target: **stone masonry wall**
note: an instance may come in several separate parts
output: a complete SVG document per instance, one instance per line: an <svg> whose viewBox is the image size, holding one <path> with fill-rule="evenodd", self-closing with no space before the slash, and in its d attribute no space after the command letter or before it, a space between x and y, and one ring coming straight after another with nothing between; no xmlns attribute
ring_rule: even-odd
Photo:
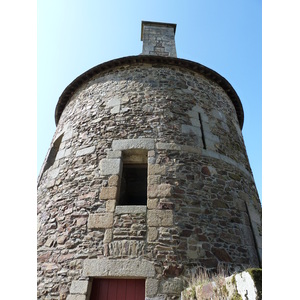
<svg viewBox="0 0 300 300"><path fill-rule="evenodd" d="M175 35L175 28L176 28L175 24L171 24L168 26L165 24L149 22L142 22L142 35L141 39L143 40L143 50L142 55L154 55L170 57L177 57L174 37Z"/></svg>
<svg viewBox="0 0 300 300"><path fill-rule="evenodd" d="M145 64L133 66L123 66L96 76L75 93L65 108L58 124L52 143L63 136L54 162L40 177L38 189L38 299L88 299L88 293L94 277L131 277L137 274L146 279L146 299L179 299L189 268L199 265L214 269L220 263L227 265L232 272L259 265L257 252L261 247L260 239L261 231L260 205L234 107L226 93L217 84L194 72L177 67ZM129 149L142 149L148 152L148 179L147 206L118 206L123 151ZM123 267L121 272L114 264L117 260ZM85 287L80 291L79 284Z"/></svg>

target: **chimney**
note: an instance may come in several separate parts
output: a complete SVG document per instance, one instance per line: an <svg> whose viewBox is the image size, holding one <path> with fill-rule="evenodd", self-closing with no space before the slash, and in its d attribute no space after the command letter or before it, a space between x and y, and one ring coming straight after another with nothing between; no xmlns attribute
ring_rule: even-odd
<svg viewBox="0 0 300 300"><path fill-rule="evenodd" d="M154 22L142 21L141 35L141 39L143 42L143 50L142 55L153 55L169 57L177 57L175 43L175 38L176 24L164 23Z"/></svg>

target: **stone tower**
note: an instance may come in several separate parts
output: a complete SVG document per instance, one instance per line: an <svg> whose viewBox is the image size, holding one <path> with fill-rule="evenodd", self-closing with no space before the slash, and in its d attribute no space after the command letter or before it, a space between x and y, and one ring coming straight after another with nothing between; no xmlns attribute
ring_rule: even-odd
<svg viewBox="0 0 300 300"><path fill-rule="evenodd" d="M228 81L214 71L198 63L177 58L174 38L177 25L151 22L142 22L143 51L141 55L120 58L98 65L79 76L64 90L56 106L55 117L57 128L38 180L38 299L99 299L135 299L130 293L137 295L137 299L178 299L185 283L184 279L199 265L214 270L220 263L232 272L259 266L261 262L261 207L242 137L243 111L240 99Z"/></svg>

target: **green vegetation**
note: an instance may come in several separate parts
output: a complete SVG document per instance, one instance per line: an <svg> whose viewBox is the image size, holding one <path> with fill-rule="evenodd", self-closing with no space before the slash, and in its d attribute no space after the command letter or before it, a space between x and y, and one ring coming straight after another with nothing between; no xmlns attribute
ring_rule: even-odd
<svg viewBox="0 0 300 300"><path fill-rule="evenodd" d="M236 290L231 299L232 300L242 300L242 297Z"/></svg>
<svg viewBox="0 0 300 300"><path fill-rule="evenodd" d="M233 275L231 282L234 286L236 286L236 282L235 275Z"/></svg>
<svg viewBox="0 0 300 300"><path fill-rule="evenodd" d="M189 282L189 288L184 291L183 296L183 300L193 300L197 299L196 291L197 289L197 294L206 284L211 284L211 291L209 297L210 299L227 300L227 299L234 300L242 300L242 296L238 293L237 288L237 284L235 275L233 275L231 279L226 283L225 279L228 275L225 271L220 271L216 274L211 274L205 269L199 268L197 273L195 273L191 276L191 280ZM253 280L257 290L257 300L262 300L262 269L256 268L251 268L246 270L250 275Z"/></svg>

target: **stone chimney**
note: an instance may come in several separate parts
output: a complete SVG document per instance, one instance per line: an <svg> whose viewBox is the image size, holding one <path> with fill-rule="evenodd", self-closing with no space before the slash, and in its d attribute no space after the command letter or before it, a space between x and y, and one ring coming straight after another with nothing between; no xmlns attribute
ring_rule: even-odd
<svg viewBox="0 0 300 300"><path fill-rule="evenodd" d="M141 35L141 39L143 42L143 50L142 55L152 55L170 57L177 57L175 43L175 38L176 24L154 22L142 21Z"/></svg>

